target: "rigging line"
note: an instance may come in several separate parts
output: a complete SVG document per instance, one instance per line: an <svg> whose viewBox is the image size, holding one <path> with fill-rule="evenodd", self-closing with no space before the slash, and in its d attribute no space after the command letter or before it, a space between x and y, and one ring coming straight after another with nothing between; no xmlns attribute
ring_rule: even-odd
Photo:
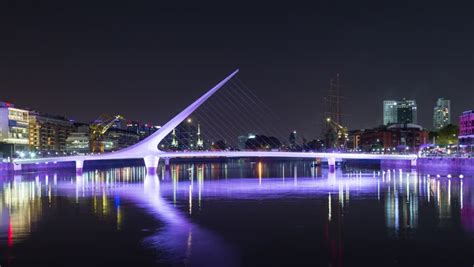
<svg viewBox="0 0 474 267"><path fill-rule="evenodd" d="M250 121L251 122L255 124L257 129L260 128L258 123L254 122L256 121L251 118L256 118L255 114L249 113L250 117L243 119L242 116L238 116L239 115L245 115L244 113L249 111L241 101L238 101L231 96L233 92L232 87L230 87L225 91L223 91L222 96L228 103L236 108L239 113L237 116L237 112L231 112L233 113L229 116L234 119L234 117L237 118L235 121L239 120L239 123L235 124L242 126L247 124L246 122ZM274 142L270 143L265 139L262 140L267 146L272 147L279 147L279 145L278 144ZM240 134L246 131L245 129L242 129ZM271 140L273 139L269 139L267 140Z"/></svg>
<svg viewBox="0 0 474 267"><path fill-rule="evenodd" d="M220 110L220 107L214 105L211 107L207 107L210 109L219 109L216 113L214 110L213 114L215 117L214 121L218 126L218 128L222 130L220 131L225 131L226 137L228 141L234 140L235 134L235 127L230 127L227 122L229 121L228 117L225 117L225 115L223 115L223 111ZM224 123L222 119L222 118L224 118Z"/></svg>
<svg viewBox="0 0 474 267"><path fill-rule="evenodd" d="M205 112L201 109L197 112L199 112L198 116L202 117L203 126L205 125L211 130L207 131L206 132L206 136L211 138L211 140L216 141L220 140L221 139L226 139L226 137L221 134L220 134L218 130L219 126L214 123L214 119L210 118L210 116ZM204 108L208 108L206 107L201 107Z"/></svg>
<svg viewBox="0 0 474 267"><path fill-rule="evenodd" d="M260 128L257 122L254 121L256 120L250 119L252 116L252 115L251 111L249 114L249 110L242 104L244 102L240 101L236 101L233 97L227 97L226 95L226 100L230 103L240 111L248 113L249 117L248 121L252 122L253 123L258 127L256 128ZM269 143L265 140L263 140L268 146L273 147L279 147L279 145L274 142L273 143L272 141L273 145ZM252 114L255 116L253 116L254 118L257 117L256 114ZM242 108L241 109L238 105L240 104ZM243 123L245 124L246 121L244 119ZM241 119L241 116L239 116L237 117ZM243 115L246 115L242 113L240 113Z"/></svg>
<svg viewBox="0 0 474 267"><path fill-rule="evenodd" d="M170 144L169 143L166 137L165 138L164 137L158 145L158 150L163 144L163 148L164 148L168 149Z"/></svg>
<svg viewBox="0 0 474 267"><path fill-rule="evenodd" d="M211 116L210 114L216 115L216 117L222 118L216 114L220 114L220 112L216 111L214 106L210 105L209 105L205 107L206 109L207 110L211 112L212 113L202 112L210 119L209 121L213 123L218 127L216 128L222 131L218 131L218 133L223 131L226 134L222 133L222 137L224 137L224 139L232 140L233 139L232 130L226 125L223 126L216 122L217 121L219 121L219 119L215 119L210 117ZM212 108L212 112L211 110Z"/></svg>
<svg viewBox="0 0 474 267"><path fill-rule="evenodd" d="M270 107L253 92L244 82L237 78L236 77L235 81L231 81L238 84L245 89L246 89L246 91L252 95L254 99L261 103L261 106L265 108L269 113L271 115L275 118L273 119L281 120L281 119Z"/></svg>
<svg viewBox="0 0 474 267"><path fill-rule="evenodd" d="M259 107L261 106L262 107L268 111L268 114L267 112L265 113L271 116L277 121L282 121L281 117L276 114L270 107L253 92L249 87L245 85L245 83L236 77L235 80L232 80L233 84L235 82L240 89L250 98L253 99L249 96L248 96L246 92L247 92L254 97L252 98L261 103L260 104ZM290 132L291 132L291 129L285 127L284 130Z"/></svg>
<svg viewBox="0 0 474 267"><path fill-rule="evenodd" d="M225 95L226 100L232 105L237 108L237 110L245 112L249 112L247 108L241 103L243 102L238 101L232 97L230 96ZM250 117L245 119L242 119L242 116L237 116L238 120L239 118L242 123L243 120L243 125L244 125L249 121L255 124L257 129L260 128L258 124L254 121L256 120L251 119L252 117L256 117L255 114L249 113ZM273 145L269 143L264 139L263 141L265 142L267 146L276 147L278 147L278 144L273 142ZM245 114L241 112L239 115L245 115Z"/></svg>
<svg viewBox="0 0 474 267"><path fill-rule="evenodd" d="M203 137L203 138L207 139L212 142L211 143L221 139L225 139L222 135L218 134L216 136L215 132L216 133L213 123L209 122L213 120L203 118L208 116L200 110L200 114L197 115L201 118L199 119L202 123L203 128L208 129L202 133Z"/></svg>
<svg viewBox="0 0 474 267"><path fill-rule="evenodd" d="M215 135L216 133L218 137L215 141L219 141L217 140L219 139L227 140L226 139L232 140L232 134L229 134L229 130L227 126L223 127L217 123L214 122L219 121L212 116L212 113L216 113L216 112L205 112L208 110L212 107L212 101L216 101L220 100L218 98L219 92L218 92L213 96L212 100L207 102L197 110L199 112L200 116L204 117L204 116L208 119L203 119L203 123L209 124L214 130L218 129L222 130L220 131L215 131ZM225 131L225 135L221 133L222 131L223 129ZM217 114L219 114L219 112L217 112ZM225 88L221 88L224 89L225 91Z"/></svg>
<svg viewBox="0 0 474 267"><path fill-rule="evenodd" d="M208 126L211 124L207 124L204 120L203 116L200 114L196 114L197 120L201 127L201 138L205 144L207 141L207 143L211 142L212 144L212 140L220 139L218 138L220 137L215 138L217 137L212 133L211 129L212 127Z"/></svg>
<svg viewBox="0 0 474 267"><path fill-rule="evenodd" d="M239 86L237 84L236 86L241 93L248 99L253 102L255 106L259 109L259 113L260 113L268 118L269 118L269 114L257 103L255 99L254 99L245 92L246 91ZM271 124L271 129L273 132L274 135L275 133L277 137L281 137L282 136L279 129L275 128L275 124ZM273 117L269 119L263 120L265 121L273 121ZM282 121L278 119L277 119L276 121ZM264 118L259 118L262 119Z"/></svg>
<svg viewBox="0 0 474 267"><path fill-rule="evenodd" d="M266 113L262 108L258 106L254 99L250 98L250 96L246 95L244 91L237 85L235 85L237 89L242 94L237 94L237 92L235 92L237 96L241 98L243 102L247 104L252 107L255 107L259 109L258 113L265 117ZM266 129L270 130L271 134L278 138L282 136L279 132L274 126L274 123L270 123L271 126ZM259 123L262 125L266 125L268 121L273 121L271 120L265 120L265 119L261 117L257 117L255 118L261 120L257 123ZM250 104L246 98L253 102L254 104L255 105Z"/></svg>
<svg viewBox="0 0 474 267"><path fill-rule="evenodd" d="M219 117L226 123L223 124L230 127L227 127L232 129L231 133L235 133L240 134L238 133L242 130L237 126L238 124L235 118L227 112L225 108L222 108L222 105L225 104L221 101L218 102L220 103L216 103L216 104L211 106L211 108L217 108L221 109L222 112L218 112L214 113ZM222 94L221 96L225 97L226 96ZM224 115L224 113L227 113L227 115ZM238 135L234 136L237 137L237 136Z"/></svg>

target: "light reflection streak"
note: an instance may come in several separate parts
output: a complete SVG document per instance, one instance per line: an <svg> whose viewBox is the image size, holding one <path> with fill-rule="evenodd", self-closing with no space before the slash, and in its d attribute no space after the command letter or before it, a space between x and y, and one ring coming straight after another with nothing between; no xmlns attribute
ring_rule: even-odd
<svg viewBox="0 0 474 267"><path fill-rule="evenodd" d="M454 209L461 209L462 222L468 231L474 231L472 226L472 209L474 202L466 192L471 192L468 181L454 177L449 179L423 176L411 173L406 175L406 179L397 179L394 171L387 171L387 181L384 180L384 172L374 178L373 173L364 174L360 172L349 173L345 175L338 173L328 173L327 179L295 176L295 183L284 183L281 178L267 178L256 187L255 178L249 179L205 180L206 165L196 166L196 182L183 176L191 174L184 169L179 173L179 167L170 166L171 174L163 168L164 181L160 182L159 176L147 176L143 181L143 187L137 187L136 182L141 183L144 172L139 168L132 168L87 172L75 178L75 184L70 184L73 180L61 181L54 175L54 183L46 182L46 176L35 175L31 181L23 181L22 176L16 176L14 180L3 183L0 201L0 211L9 219L0 223L0 232L11 237L12 244L30 233L32 225L41 217L42 207L40 201L42 194L46 195L49 203L53 202L57 187L70 189L68 196L79 204L91 199L94 213L100 216L108 216L116 220L118 231L122 226L122 221L125 216L123 207L118 202L114 208L111 196L126 197L143 206L159 220L166 222L166 227L158 232L151 238L153 244L157 249L165 247L175 251L179 255L194 258L203 248L196 249L198 243L207 239L209 233L190 222L186 214L200 214L195 207L193 212L193 193L197 194L200 211L203 199L216 197L254 199L302 196L314 197L320 195L328 197L328 221L337 222L341 219L339 213L352 201L367 194L377 195L377 199L385 205L386 228L397 235L408 229L415 230L418 226L419 202L429 201L432 193L435 201L431 206L441 222L455 214ZM185 204L183 214L173 205L185 203L188 196L189 208L187 213ZM210 234L212 240L219 244L223 241ZM259 166L261 178L265 162ZM164 240L171 237L177 237L176 242ZM289 168L291 178L291 170L298 171L295 166ZM336 199L333 204L333 194L337 194ZM166 199L172 199L171 205ZM58 194L66 194L63 190ZM389 179L393 174L395 179Z"/></svg>
<svg viewBox="0 0 474 267"><path fill-rule="evenodd" d="M167 251L172 260L181 260L185 263L199 266L208 263L210 258L217 266L239 265L238 257L234 254L232 249L222 240L210 232L190 222L187 217L171 205L161 196L159 178L155 175L146 175L144 183L144 190L128 190L123 192L124 196L132 199L141 206L145 208L160 221L164 223L164 227L157 232L154 236L148 238L145 242L161 251Z"/></svg>
<svg viewBox="0 0 474 267"><path fill-rule="evenodd" d="M331 209L331 192L329 192L328 195L328 221L331 221L331 216L332 212Z"/></svg>
<svg viewBox="0 0 474 267"><path fill-rule="evenodd" d="M34 224L39 221L43 212L43 207L41 201L41 188L38 176L34 181L23 181L21 177L15 176L14 180L12 181L3 182L3 185L0 191L0 241L6 232L7 245L11 247L18 241L26 238L29 234Z"/></svg>

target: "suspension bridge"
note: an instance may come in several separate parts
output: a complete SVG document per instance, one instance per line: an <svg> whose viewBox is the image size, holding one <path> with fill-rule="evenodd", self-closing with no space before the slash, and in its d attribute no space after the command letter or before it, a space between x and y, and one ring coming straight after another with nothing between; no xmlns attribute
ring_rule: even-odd
<svg viewBox="0 0 474 267"><path fill-rule="evenodd" d="M84 162L91 161L110 160L143 159L148 173L155 173L160 159L181 158L201 158L214 157L237 158L259 157L272 158L302 158L323 159L327 160L330 171L334 171L337 160L353 159L382 160L403 160L410 161L412 166L416 165L417 154L375 154L365 153L311 152L269 151L164 151L160 150L159 145L170 133L213 95L238 74L239 70L236 70L171 119L158 130L143 140L131 146L118 151L94 155L80 155L57 157L25 159L17 159L13 161L15 170L21 170L23 164L44 164L64 162L75 162L76 172L81 173L84 166Z"/></svg>

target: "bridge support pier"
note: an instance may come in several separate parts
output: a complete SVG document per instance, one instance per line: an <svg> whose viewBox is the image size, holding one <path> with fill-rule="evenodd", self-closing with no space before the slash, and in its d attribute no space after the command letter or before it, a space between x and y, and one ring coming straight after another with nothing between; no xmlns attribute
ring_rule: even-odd
<svg viewBox="0 0 474 267"><path fill-rule="evenodd" d="M336 166L336 159L333 157L329 157L328 160L328 164L329 172L335 172Z"/></svg>
<svg viewBox="0 0 474 267"><path fill-rule="evenodd" d="M158 165L159 161L159 157L155 156L145 156L144 159L145 167L146 165L147 174L152 175L156 174L156 172Z"/></svg>
<svg viewBox="0 0 474 267"><path fill-rule="evenodd" d="M415 158L416 159L412 159L411 162L411 166L412 168L416 168L417 164L417 159Z"/></svg>
<svg viewBox="0 0 474 267"><path fill-rule="evenodd" d="M16 173L16 171L21 171L22 169L22 165L21 164L13 163L13 169Z"/></svg>
<svg viewBox="0 0 474 267"><path fill-rule="evenodd" d="M75 160L76 168L76 174L80 174L78 175L82 174L83 170L84 160Z"/></svg>
<svg viewBox="0 0 474 267"><path fill-rule="evenodd" d="M169 166L170 162L170 158L166 157L168 158L165 158L165 165L168 166Z"/></svg>

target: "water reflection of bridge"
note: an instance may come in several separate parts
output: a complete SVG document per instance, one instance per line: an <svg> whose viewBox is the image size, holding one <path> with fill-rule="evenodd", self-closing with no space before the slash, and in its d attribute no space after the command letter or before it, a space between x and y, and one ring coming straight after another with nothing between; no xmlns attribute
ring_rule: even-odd
<svg viewBox="0 0 474 267"><path fill-rule="evenodd" d="M301 158L326 159L330 170L334 172L337 160L352 159L402 160L411 161L411 165L416 165L417 154L400 155L392 154L376 154L354 153L330 153L308 152L291 152L269 151L206 151L184 152L167 152L161 151L158 147L161 141L177 127L182 122L187 118L200 106L237 74L239 70L236 70L169 121L162 127L143 141L124 149L115 152L98 155L73 156L50 158L26 159L19 159L14 161L16 171L20 170L22 164L43 164L65 162L75 162L77 171L82 172L84 161L109 160L138 159L143 159L147 170L151 173L155 173L160 158L165 158L167 162L169 158L184 157L222 157L229 158L246 157Z"/></svg>
<svg viewBox="0 0 474 267"><path fill-rule="evenodd" d="M145 197L151 192L159 192L173 204L184 203L186 212L192 214L204 208L203 202L207 199L225 198L250 200L255 199L278 199L288 197L318 197L327 199L327 221L337 221L345 209L350 209L351 201L372 196L374 205L384 205L385 228L394 235L402 235L419 227L420 208L425 209L425 216L435 216L434 221L441 226L451 223L453 219L460 222L466 231L474 231L472 212L474 208L473 187L470 181L460 178L441 178L396 170L387 170L370 173L352 172L348 173L334 172L322 172L320 168L306 168L302 165L282 164L270 168L264 163L259 163L252 168L252 177L235 179L241 171L222 164L206 164L172 165L168 168L160 167L158 171L159 175L146 174L143 167L126 168L87 172L73 176L62 174L19 175L2 181L0 192L0 238L7 241L7 246L12 246L18 241L24 240L44 214L43 209L54 207L58 195L66 196L73 202L91 205L93 213L100 217L112 217L116 219L117 228L120 229L123 218L127 216L120 204L120 198L140 198L148 206L155 212L163 212L155 205L165 205L163 201ZM165 213L159 216L173 216L174 211L169 205ZM186 219L180 214L180 220Z"/></svg>

